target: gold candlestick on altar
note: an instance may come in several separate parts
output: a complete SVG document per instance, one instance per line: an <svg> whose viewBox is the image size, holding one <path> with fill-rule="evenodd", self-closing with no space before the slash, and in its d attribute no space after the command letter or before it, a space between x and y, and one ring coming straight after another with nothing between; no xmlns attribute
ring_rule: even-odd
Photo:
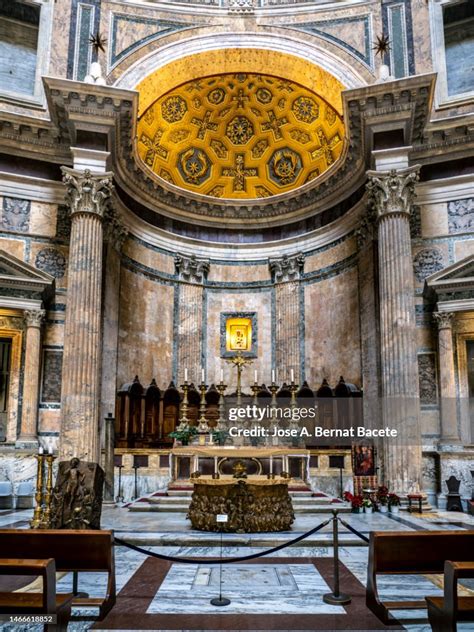
<svg viewBox="0 0 474 632"><path fill-rule="evenodd" d="M226 430L225 407L225 403L224 394L227 386L221 379L221 382L215 386L219 394L219 401L218 405L219 415L218 422L216 428L218 430Z"/></svg>
<svg viewBox="0 0 474 632"><path fill-rule="evenodd" d="M236 356L229 360L227 360L227 363L232 364L237 367L237 406L241 406L241 378L243 367L248 364L249 365L253 363L253 360L247 359L242 356L241 352L238 352Z"/></svg>
<svg viewBox="0 0 474 632"><path fill-rule="evenodd" d="M180 423L178 429L181 430L187 427L189 423L189 420L187 416L188 408L188 395L189 385L187 380L185 379L184 383L181 386L183 393L183 399L181 403L180 412L180 420L179 418Z"/></svg>
<svg viewBox="0 0 474 632"><path fill-rule="evenodd" d="M270 406L271 417L270 424L270 431L272 435L274 434L274 429L277 429L279 426L279 422L278 417L274 413L277 408L277 403L276 394L279 389L276 383L273 380L269 388L272 396ZM279 440L278 436L274 436L268 441L272 445L279 445Z"/></svg>
<svg viewBox="0 0 474 632"><path fill-rule="evenodd" d="M292 408L296 408L297 406L296 394L300 386L294 383L296 382L292 381L289 387L289 389L291 393L290 407Z"/></svg>
<svg viewBox="0 0 474 632"><path fill-rule="evenodd" d="M258 406L258 394L261 389L261 387L257 382L253 382L255 383L251 386L251 388L253 395L253 404L256 406Z"/></svg>
<svg viewBox="0 0 474 632"><path fill-rule="evenodd" d="M45 506L42 517L41 526L40 528L45 529L52 529L51 518L52 490L53 490L53 464L56 457L51 454L46 455L47 471L46 485L45 498Z"/></svg>
<svg viewBox="0 0 474 632"><path fill-rule="evenodd" d="M200 414L198 421L198 433L205 433L209 432L209 428L208 423L206 417L206 401L205 397L207 389L207 384L206 386L204 379L199 386L201 397L199 410Z"/></svg>
<svg viewBox="0 0 474 632"><path fill-rule="evenodd" d="M44 467L45 454L40 453L34 456L37 460L37 475L35 495L35 499L36 505L34 509L34 514L32 519L29 526L33 529L39 529L42 521L43 507L42 508L43 499L43 489Z"/></svg>

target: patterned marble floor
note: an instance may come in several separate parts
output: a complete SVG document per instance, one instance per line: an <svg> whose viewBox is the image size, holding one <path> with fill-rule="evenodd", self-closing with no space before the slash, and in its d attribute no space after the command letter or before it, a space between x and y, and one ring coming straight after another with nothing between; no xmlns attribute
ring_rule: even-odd
<svg viewBox="0 0 474 632"><path fill-rule="evenodd" d="M329 614L334 607L322 603L322 595L328 591L328 583L316 567L309 564L310 558L326 562L332 555L330 525L308 542L277 552L270 558L262 558L257 566L244 564L224 566L223 579L223 594L232 599L232 606L220 609L220 615L225 616L262 613ZM147 550L182 557L206 558L218 556L217 540L210 545L209 535L191 530L180 514L131 514L121 507L104 510L103 523L104 528L114 528L118 536L126 540L142 541ZM209 604L209 599L217 594L218 568L203 564L181 565L173 563L164 575L162 583L150 596L145 613L169 615L188 613L191 617L215 612L215 608ZM437 512L429 515L401 514L399 521L381 514L370 516L346 515L343 519L366 536L371 530L401 530L474 528L474 517L463 514ZM224 535L223 557L247 555L291 539L326 519L324 515L298 517L293 530L285 534ZM387 576L379 583L383 598L392 600L423 597L427 594L441 594L438 578L419 576L403 577ZM133 580L151 559L125 547L116 547L117 592L130 590ZM367 567L367 546L357 545L355 536L348 534L341 537L340 559L347 570L365 586ZM398 611L397 616L408 632L430 632L425 611ZM27 528L31 511L0 511L0 538L2 528ZM80 574L80 589L99 597L105 589L105 576L96 574ZM73 620L69 627L70 632L82 632L89 629L108 630L92 621L92 612L75 610L74 615L85 617L85 621ZM4 632L40 632L37 626L12 626L4 624L0 629ZM72 575L58 576L58 590L64 593L72 588ZM458 625L459 632L474 631L474 626L468 623ZM196 629L191 625L178 629ZM290 554L292 559L290 564L285 560ZM465 588L474 591L472 583ZM336 606L335 612L345 609ZM134 626L125 629L142 629Z"/></svg>

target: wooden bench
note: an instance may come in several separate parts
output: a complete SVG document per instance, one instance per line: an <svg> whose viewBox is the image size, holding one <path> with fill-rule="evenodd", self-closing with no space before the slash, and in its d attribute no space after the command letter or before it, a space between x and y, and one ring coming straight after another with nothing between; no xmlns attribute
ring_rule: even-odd
<svg viewBox="0 0 474 632"><path fill-rule="evenodd" d="M56 569L54 559L0 559L0 575L16 575L41 577L43 582L43 593L13 592L0 592L0 613L8 615L51 615L58 618L54 623L44 623L44 629L49 632L53 630L66 632L68 623L71 613L72 594L62 594L56 595Z"/></svg>
<svg viewBox="0 0 474 632"><path fill-rule="evenodd" d="M444 568L444 597L426 597L429 621L432 628L433 632L456 632L457 628L457 621L474 621L474 596L466 596L458 597L458 580L464 578L474 578L474 562L458 562L446 561Z"/></svg>
<svg viewBox="0 0 474 632"><path fill-rule="evenodd" d="M113 531L83 530L36 530L6 529L0 531L0 559L15 558L25 558L38 559L53 558L55 562L56 572L66 572L107 573L107 584L106 593L103 598L85 597L74 595L72 605L83 606L93 606L99 608L99 619L103 619L116 602L115 569L113 535Z"/></svg>
<svg viewBox="0 0 474 632"><path fill-rule="evenodd" d="M370 536L368 573L366 595L366 606L386 624L395 623L394 619L390 617L389 610L422 609L426 608L426 600L381 602L378 594L377 581L377 575L443 574L446 560L469 562L474 562L474 531L455 530L451 531L383 532L372 532Z"/></svg>

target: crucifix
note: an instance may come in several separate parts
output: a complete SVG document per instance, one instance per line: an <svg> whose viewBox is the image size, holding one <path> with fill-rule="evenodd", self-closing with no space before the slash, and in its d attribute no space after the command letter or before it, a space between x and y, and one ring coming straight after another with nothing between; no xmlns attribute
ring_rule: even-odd
<svg viewBox="0 0 474 632"><path fill-rule="evenodd" d="M237 367L237 406L241 406L241 378L243 367L248 364L249 365L253 363L253 360L247 359L243 357L240 351L231 359L227 360L227 363L232 364Z"/></svg>
<svg viewBox="0 0 474 632"><path fill-rule="evenodd" d="M244 154L237 154L235 161L235 166L231 168L224 168L222 171L222 175L226 177L233 177L233 191L246 191L246 177L254 176L258 176L258 170L255 168L245 168Z"/></svg>

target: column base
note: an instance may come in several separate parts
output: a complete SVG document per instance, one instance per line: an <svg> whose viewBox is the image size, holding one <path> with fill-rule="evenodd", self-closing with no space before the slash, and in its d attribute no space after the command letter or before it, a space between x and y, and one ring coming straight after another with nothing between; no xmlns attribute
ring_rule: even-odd
<svg viewBox="0 0 474 632"><path fill-rule="evenodd" d="M463 445L460 440L456 437L447 437L441 439L438 444L438 452L457 452L464 450Z"/></svg>
<svg viewBox="0 0 474 632"><path fill-rule="evenodd" d="M38 438L32 437L24 437L20 436L15 443L15 448L20 449L29 449L33 450L37 452L39 445Z"/></svg>

